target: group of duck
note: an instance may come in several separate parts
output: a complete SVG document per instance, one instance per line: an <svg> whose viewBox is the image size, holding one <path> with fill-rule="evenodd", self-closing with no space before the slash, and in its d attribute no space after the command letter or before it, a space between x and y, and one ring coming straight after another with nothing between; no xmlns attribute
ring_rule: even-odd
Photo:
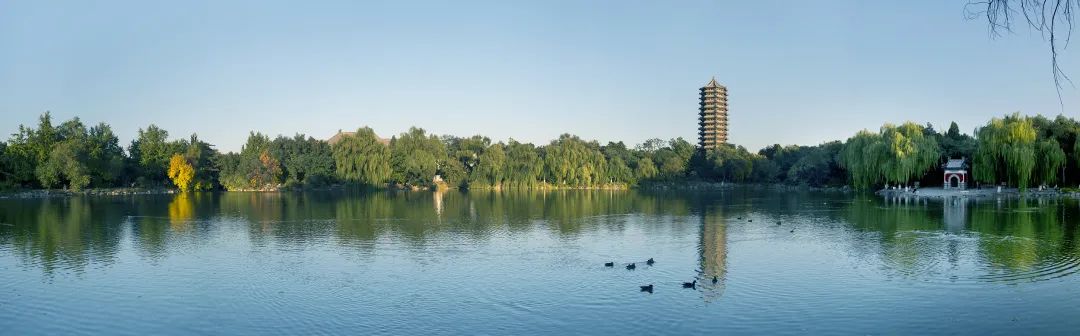
<svg viewBox="0 0 1080 336"><path fill-rule="evenodd" d="M688 282L682 282L682 288L691 289L696 289L697 285L697 279L692 280L694 281ZM641 292L645 292L652 293L655 285L651 284L639 286ZM628 270L633 270L637 268L636 263L629 263L624 267ZM644 263L650 266L652 266L655 262L654 258L650 258ZM613 262L607 262L603 265L606 267L614 267L615 263ZM719 282L719 279L715 276L712 277L712 283L715 284Z"/></svg>
<svg viewBox="0 0 1080 336"><path fill-rule="evenodd" d="M697 278L690 282L682 282L682 288L691 289L696 289L697 285ZM654 288L654 284L640 285L640 291L645 292L652 293ZM624 267L628 270L633 270L637 268L636 263L629 263ZM653 258L649 258L645 263L651 267L655 262ZM712 284L717 284L720 280L714 275L711 280ZM606 267L614 267L615 263L613 262L607 262L603 265ZM775 224L777 226L781 226L782 222L778 220ZM793 228L789 231L794 234L795 228ZM743 220L743 217L738 217L737 220ZM750 222L753 222L753 219L746 219Z"/></svg>
<svg viewBox="0 0 1080 336"><path fill-rule="evenodd" d="M778 220L775 223L778 227L782 225L782 222ZM793 233L795 232L795 228L793 228L788 232ZM744 218L742 217L737 217L738 220L742 220ZM748 222L753 222L753 219L748 219Z"/></svg>

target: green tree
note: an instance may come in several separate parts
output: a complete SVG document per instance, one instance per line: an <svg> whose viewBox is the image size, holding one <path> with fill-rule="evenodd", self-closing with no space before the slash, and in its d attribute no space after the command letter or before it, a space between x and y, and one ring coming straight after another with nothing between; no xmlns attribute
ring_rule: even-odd
<svg viewBox="0 0 1080 336"><path fill-rule="evenodd" d="M754 174L760 176L757 181L768 182L782 182L790 184L801 184L805 181L788 181L789 172L794 165L803 157L815 149L813 146L798 146L794 145L782 146L778 144L773 145L759 150L758 155L764 159L762 164L755 164Z"/></svg>
<svg viewBox="0 0 1080 336"><path fill-rule="evenodd" d="M196 134L192 134L187 142L182 145L186 148L183 153L184 159L192 165L194 175L192 179L192 189L201 191L216 189L219 185L219 170L215 162L220 154L215 150L211 144L201 141Z"/></svg>
<svg viewBox="0 0 1080 336"><path fill-rule="evenodd" d="M753 164L755 159L755 155L747 151L744 147L727 144L725 144L709 150L704 153L704 162L702 166L697 169L700 176L707 179L734 182L745 182L751 177L754 168Z"/></svg>
<svg viewBox="0 0 1080 336"><path fill-rule="evenodd" d="M8 152L8 147L6 142L0 141L0 190L14 189L15 185L12 160Z"/></svg>
<svg viewBox="0 0 1080 336"><path fill-rule="evenodd" d="M100 123L89 129L85 150L87 159L86 163L91 180L91 184L98 187L106 187L115 186L125 177L123 173L124 165L124 152L119 143L119 139L113 132L110 126L104 123Z"/></svg>
<svg viewBox="0 0 1080 336"><path fill-rule="evenodd" d="M1036 143L1037 160L1035 169L1039 182L1045 185L1050 185L1057 182L1061 169L1066 164L1066 155L1057 141L1051 138L1041 140Z"/></svg>
<svg viewBox="0 0 1080 336"><path fill-rule="evenodd" d="M441 140L434 135L428 135L424 129L413 127L408 131L391 140L390 148L391 152L391 166L393 170L391 177L393 181L401 184L415 186L426 186L431 185L434 176L439 173L440 163L448 158L445 146Z"/></svg>
<svg viewBox="0 0 1080 336"><path fill-rule="evenodd" d="M227 190L233 190L246 188L248 184L246 177L240 170L241 163L242 159L239 153L229 152L215 156L215 166L219 172L219 178L218 183Z"/></svg>
<svg viewBox="0 0 1080 336"><path fill-rule="evenodd" d="M680 137L672 139L668 142L670 149L674 152L677 157L681 159L684 163L689 161L696 151L695 146L684 139Z"/></svg>
<svg viewBox="0 0 1080 336"><path fill-rule="evenodd" d="M439 170L439 173L445 183L452 188L462 188L469 187L472 182L468 176L464 166L460 161L450 158L442 163Z"/></svg>
<svg viewBox="0 0 1080 336"><path fill-rule="evenodd" d="M942 159L972 158L975 152L977 145L977 141L969 135L961 133L957 124L952 122L947 132L941 137L940 142Z"/></svg>
<svg viewBox="0 0 1080 336"><path fill-rule="evenodd" d="M636 164L634 175L638 181L650 180L657 176L659 172L652 160L647 157L638 160L637 166Z"/></svg>
<svg viewBox="0 0 1080 336"><path fill-rule="evenodd" d="M1076 165L1080 167L1080 137L1076 137L1078 138L1074 141L1073 154L1073 159Z"/></svg>
<svg viewBox="0 0 1080 336"><path fill-rule="evenodd" d="M994 118L985 126L978 129L976 135L979 145L974 158L973 174L976 180L986 183L995 183L1001 178L1006 178L1010 183L1018 186L1021 190L1025 190L1031 181L1036 162L1036 150L1035 145L1037 134L1030 118L1015 113L1004 118Z"/></svg>
<svg viewBox="0 0 1080 336"><path fill-rule="evenodd" d="M166 173L168 162L172 155L182 151L176 144L168 141L168 132L152 124L145 129L139 129L137 137L129 147L129 155L135 166L135 171L136 181L141 185L162 185L168 177Z"/></svg>
<svg viewBox="0 0 1080 336"><path fill-rule="evenodd" d="M237 157L228 156L224 158L222 173L220 179L223 186L228 190L249 189L261 189L278 185L281 181L282 171L280 159L270 153L271 142L268 136L252 131Z"/></svg>
<svg viewBox="0 0 1080 336"><path fill-rule="evenodd" d="M8 178L13 186L30 187L36 187L41 186L39 176L40 166L48 160L54 147L61 140L59 132L52 124L51 113L46 112L39 117L37 129L20 125L17 133L13 134L5 151L9 161L11 172Z"/></svg>
<svg viewBox="0 0 1080 336"><path fill-rule="evenodd" d="M838 160L845 146L840 141L831 141L818 146L809 147L801 157L787 171L787 180L794 184L804 184L816 187L831 185L842 185L845 181L845 174Z"/></svg>
<svg viewBox="0 0 1080 336"><path fill-rule="evenodd" d="M277 184L281 182L282 171L280 162L277 158L270 154L269 150L265 149L259 153L258 164L254 166L254 169L249 172L249 177L251 185L260 188Z"/></svg>
<svg viewBox="0 0 1080 336"><path fill-rule="evenodd" d="M931 126L924 127L908 121L900 126L885 124L877 134L864 130L849 138L843 149L838 153L839 165L848 171L853 185L856 189L868 189L883 181L888 183L905 184L914 179L919 179L938 164L941 158L941 150Z"/></svg>
<svg viewBox="0 0 1080 336"><path fill-rule="evenodd" d="M560 138L551 142L545 149L544 163L545 174L553 184L562 186L583 187L597 185L606 182L606 171L607 163L599 149L599 144L595 142L585 142L578 137L568 134L562 134Z"/></svg>
<svg viewBox="0 0 1080 336"><path fill-rule="evenodd" d="M51 113L47 111L39 117L39 122L37 130L29 130L28 143L34 156L34 162L39 164L44 162L49 157L54 145L62 140L57 129L53 127L51 120Z"/></svg>
<svg viewBox="0 0 1080 336"><path fill-rule="evenodd" d="M369 186L382 186L391 178L391 153L389 148L381 143L371 128L364 127L357 130L354 135L346 136L332 146L332 155L334 160L336 173L339 178L349 182Z"/></svg>
<svg viewBox="0 0 1080 336"><path fill-rule="evenodd" d="M618 183L624 183L629 185L633 185L637 184L637 179L632 168L633 165L637 162L639 155L626 147L625 143L621 142L610 142L599 149L608 163L607 172L609 182Z"/></svg>
<svg viewBox="0 0 1080 336"><path fill-rule="evenodd" d="M644 155L651 157L653 162L659 165L659 176L665 179L672 180L679 179L685 177L689 167L689 162L695 151L694 146L681 138L677 138L666 142L667 146L662 145L665 143L655 139L647 141L641 148Z"/></svg>
<svg viewBox="0 0 1080 336"><path fill-rule="evenodd" d="M480 163L480 157L492 144L489 138L477 135L467 138L446 137L445 141L449 155L460 162L462 167L467 174L471 175L473 171Z"/></svg>
<svg viewBox="0 0 1080 336"><path fill-rule="evenodd" d="M336 166L331 147L326 141L319 140L299 134L291 138L279 136L272 141L269 152L275 157L280 158L283 169L283 179L288 186L305 185L314 186L323 185L330 182Z"/></svg>
<svg viewBox="0 0 1080 336"><path fill-rule="evenodd" d="M506 156L503 143L496 143L485 149L480 156L477 164L473 171L471 180L475 182L479 182L485 185L495 187L501 185L504 178L504 168L506 164Z"/></svg>
<svg viewBox="0 0 1080 336"><path fill-rule="evenodd" d="M1080 122L1070 118L1060 115L1051 120L1039 115L1032 117L1032 122L1038 133L1037 137L1039 141L1046 140L1053 140L1057 142L1062 152L1066 154L1066 159L1064 164L1062 164L1058 172L1060 179L1049 183L1055 183L1059 181L1067 184L1080 183L1080 166L1074 164L1074 160L1070 158L1077 149L1074 146L1080 134Z"/></svg>
<svg viewBox="0 0 1080 336"><path fill-rule="evenodd" d="M53 129L46 114L40 128L49 129L52 135L47 143L51 146L47 157L35 168L35 174L43 187L48 188L59 186L65 186L73 190L80 190L91 184L90 169L86 166L89 160L87 147L89 142L87 130L79 118L74 118L61 124L58 128Z"/></svg>
<svg viewBox="0 0 1080 336"><path fill-rule="evenodd" d="M509 187L522 188L527 188L536 186L543 173L544 165L538 149L532 144L527 144L518 142L511 138L506 145L506 159L503 171L506 178L505 185Z"/></svg>
<svg viewBox="0 0 1080 336"><path fill-rule="evenodd" d="M606 160L610 161L617 158L622 160L624 163L628 165L636 161L637 157L636 153L632 151L626 146L624 142L620 141L618 142L609 142L600 149Z"/></svg>
<svg viewBox="0 0 1080 336"><path fill-rule="evenodd" d="M616 156L608 160L607 173L611 183L625 183L629 185L633 185L637 183L632 170L626 162L620 157Z"/></svg>
<svg viewBox="0 0 1080 336"><path fill-rule="evenodd" d="M12 138L7 144L5 151L7 163L7 182L12 188L27 187L32 187L36 185L37 181L35 173L36 167L39 162L29 140L33 130L20 125L18 133L13 134Z"/></svg>
<svg viewBox="0 0 1080 336"><path fill-rule="evenodd" d="M854 188L864 190L871 188L883 180L882 165L887 157L885 144L880 134L872 133L864 129L847 140L840 155L840 164L850 175L850 179Z"/></svg>
<svg viewBox="0 0 1080 336"><path fill-rule="evenodd" d="M921 177L929 170L935 167L940 158L939 145L932 137L925 136L924 127L911 122L907 122L899 126L887 125L883 126L880 133L885 146L885 159L881 168L886 181L899 184L906 184L913 179L917 179Z"/></svg>
<svg viewBox="0 0 1080 336"><path fill-rule="evenodd" d="M49 188L65 184L70 189L76 191L80 190L90 184L90 177L84 164L85 158L77 142L73 141L62 141L55 146L44 163L37 168L37 174L42 186Z"/></svg>

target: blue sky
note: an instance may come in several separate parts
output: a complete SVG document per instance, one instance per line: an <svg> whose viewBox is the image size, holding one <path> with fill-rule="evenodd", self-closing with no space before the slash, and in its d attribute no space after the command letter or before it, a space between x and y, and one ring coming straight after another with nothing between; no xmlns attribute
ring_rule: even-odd
<svg viewBox="0 0 1080 336"><path fill-rule="evenodd" d="M367 124L386 137L415 125L439 134L470 135L544 143L566 132L601 141L622 140L635 144L652 137L696 139L697 89L714 76L729 88L731 141L754 150L769 144L813 144L847 137L861 129L910 120L945 128L954 119L966 133L991 118L1016 111L1077 117L1080 95L1075 87L1065 87L1063 111L1052 83L1047 47L1038 34L1021 27L1014 33L992 40L984 22L965 20L964 1L762 1L203 1L148 2L144 1L6 1L0 7L0 134L10 134L48 109L60 121L78 115L87 123L108 122L126 145L140 128L152 123L166 128L175 139L195 132L222 150L238 150L251 129L273 135L302 133L322 138ZM1062 57L1064 70L1080 79L1080 60L1068 49Z"/></svg>

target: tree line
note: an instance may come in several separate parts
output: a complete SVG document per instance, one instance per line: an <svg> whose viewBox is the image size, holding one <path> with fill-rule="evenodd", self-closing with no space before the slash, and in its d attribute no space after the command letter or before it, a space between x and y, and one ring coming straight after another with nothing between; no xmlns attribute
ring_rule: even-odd
<svg viewBox="0 0 1080 336"><path fill-rule="evenodd" d="M742 146L724 145L704 152L682 138L667 140L651 139L631 148L623 142L598 143L566 133L542 146L510 140L503 142L479 135L470 137L439 136L414 127L385 141L367 127L340 136L334 143L304 135L274 137L252 131L239 152L221 152L195 135L172 140L167 131L154 125L141 129L128 146L123 147L109 125L101 123L87 128L78 117L54 126L50 113L44 113L35 127L22 126L5 142L0 142L0 189L145 187L175 187L182 190L257 190L348 185L379 188L388 187L415 188L623 188L651 182L718 181L749 183L778 183L819 187L848 185L860 190L889 185L940 185L940 165L951 158L968 158L973 165L972 176L979 183L994 185L1002 183L1023 188L1036 185L1080 184L1080 122L1063 116L1053 119L1015 114L993 119L969 135L962 133L954 121L945 133L938 133L931 124L885 124L876 132L863 130L844 141L833 141L814 146L773 145L752 153Z"/></svg>
<svg viewBox="0 0 1080 336"><path fill-rule="evenodd" d="M167 131L153 124L139 130L135 139L123 147L109 125L102 123L89 128L77 117L55 126L49 112L40 116L36 127L21 126L6 142L0 142L0 189L18 189L61 188L73 190L120 187L175 187L182 190L258 190L348 185L375 187L429 188L439 186L451 188L550 188L631 187L643 181L682 179L695 147L681 138L669 140L652 139L632 149L622 142L610 142L606 145L565 134L545 145L537 145L515 141L497 142L483 136L461 137L436 135L415 127L393 137L386 143L367 127L343 135L334 143L304 135L272 137L252 131L239 152L222 152L193 134L189 138L172 139Z"/></svg>
<svg viewBox="0 0 1080 336"><path fill-rule="evenodd" d="M704 154L707 162L695 166L712 172L714 177L734 181L799 184L815 186L836 186L847 185L859 190L870 190L887 185L908 186L918 182L923 186L942 185L942 165L950 159L966 159L971 166L972 186L1005 184L1022 190L1034 186L1077 186L1080 182L1080 121L1063 116L1050 119L1040 115L1030 116L1015 114L993 119L973 131L974 136L962 133L955 122L942 134L930 124L920 125L909 121L900 125L885 124L876 132L861 130L845 141L834 141L815 146L785 146L775 145L762 149L755 156L740 147L729 147Z"/></svg>

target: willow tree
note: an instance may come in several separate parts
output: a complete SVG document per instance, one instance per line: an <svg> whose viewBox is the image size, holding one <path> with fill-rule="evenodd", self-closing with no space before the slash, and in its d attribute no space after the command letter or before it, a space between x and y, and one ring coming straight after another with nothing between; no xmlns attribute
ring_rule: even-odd
<svg viewBox="0 0 1080 336"><path fill-rule="evenodd" d="M885 149L885 159L881 168L886 182L905 184L912 179L921 177L936 164L940 155L940 151L937 141L932 137L924 136L924 127L911 122L907 122L897 127L889 124L882 127L881 134Z"/></svg>
<svg viewBox="0 0 1080 336"><path fill-rule="evenodd" d="M471 181L484 185L494 187L500 185L504 178L504 168L506 164L506 155L503 143L497 143L486 148L478 158L476 166L472 171Z"/></svg>
<svg viewBox="0 0 1080 336"><path fill-rule="evenodd" d="M897 184L905 184L911 180L920 178L937 164L940 154L940 148L936 138L927 135L923 126L911 122L907 122L899 126L888 124L884 125L877 134L864 130L849 138L839 154L839 165L849 172L853 186L857 189L867 189L882 181Z"/></svg>
<svg viewBox="0 0 1080 336"><path fill-rule="evenodd" d="M609 181L623 183L632 184L636 183L633 172L627 163L620 157L615 156L607 160L608 164L607 170Z"/></svg>
<svg viewBox="0 0 1080 336"><path fill-rule="evenodd" d="M383 185L391 176L390 157L390 150L386 145L382 144L371 128L364 127L357 130L355 134L345 136L333 145L331 149L337 175L345 181L371 186Z"/></svg>
<svg viewBox="0 0 1080 336"><path fill-rule="evenodd" d="M987 183L995 183L1004 178L1011 184L1016 184L1021 190L1026 189L1030 182L1036 163L1036 143L1037 133L1030 118L1015 113L1004 118L993 118L987 125L976 130L976 136L978 144L974 159L973 175L976 180Z"/></svg>
<svg viewBox="0 0 1080 336"><path fill-rule="evenodd" d="M849 173L853 187L862 190L868 189L882 180L881 165L885 159L884 144L880 135L866 130L862 130L852 137L848 139L840 153L840 165Z"/></svg>
<svg viewBox="0 0 1080 336"><path fill-rule="evenodd" d="M440 165L449 159L445 144L435 135L429 135L424 129L413 127L406 132L391 140L390 149L391 153L390 164L392 168L391 178L394 182L416 186L430 185L435 175L439 173Z"/></svg>
<svg viewBox="0 0 1080 336"><path fill-rule="evenodd" d="M1078 136L1074 144L1073 151L1073 155L1075 162L1079 167L1080 165L1080 136Z"/></svg>
<svg viewBox="0 0 1080 336"><path fill-rule="evenodd" d="M635 167L634 172L635 179L639 181L652 179L659 174L659 172L654 163L649 157L645 157L638 160Z"/></svg>
<svg viewBox="0 0 1080 336"><path fill-rule="evenodd" d="M525 143L521 143L511 138L506 145L506 159L504 163L503 172L505 179L504 186L513 187L534 187L540 179L543 172L544 164L538 150L533 144Z"/></svg>
<svg viewBox="0 0 1080 336"><path fill-rule="evenodd" d="M544 165L546 174L552 182L558 185L579 186L592 186L606 181L606 175L607 162L599 149L599 143L582 141L579 137L568 134L562 134L559 139L553 141L545 148Z"/></svg>
<svg viewBox="0 0 1080 336"><path fill-rule="evenodd" d="M1066 154L1057 141L1053 139L1045 139L1037 142L1036 145L1037 158L1036 167L1036 174L1042 184L1049 185L1058 182L1059 173L1066 161Z"/></svg>

